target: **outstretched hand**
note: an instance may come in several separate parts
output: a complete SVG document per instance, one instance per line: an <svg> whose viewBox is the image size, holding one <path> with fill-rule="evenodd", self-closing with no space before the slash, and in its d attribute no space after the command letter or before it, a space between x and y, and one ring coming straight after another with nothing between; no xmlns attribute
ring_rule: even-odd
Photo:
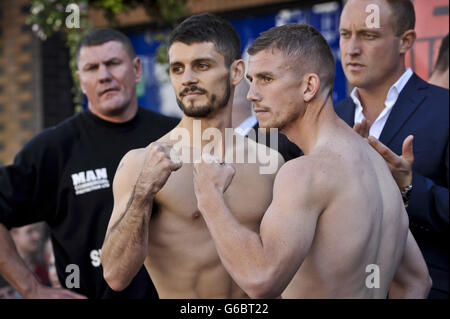
<svg viewBox="0 0 450 319"><path fill-rule="evenodd" d="M371 146L382 156L388 165L395 180L397 184L401 191L402 191L408 186L412 183L412 166L414 161L413 146L413 136L409 135L404 141L402 147L402 153L401 157L396 154L386 146L373 136L368 137L368 141Z"/></svg>

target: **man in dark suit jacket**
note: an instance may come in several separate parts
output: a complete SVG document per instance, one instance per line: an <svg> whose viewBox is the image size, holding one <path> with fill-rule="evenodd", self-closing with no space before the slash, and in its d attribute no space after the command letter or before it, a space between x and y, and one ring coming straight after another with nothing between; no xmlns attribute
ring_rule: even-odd
<svg viewBox="0 0 450 319"><path fill-rule="evenodd" d="M415 17L413 5L409 0L390 1L382 0L375 1L379 8L381 28L372 28L367 25L367 14L363 9L373 1L361 1L349 0L344 8L341 18L340 30L341 34L340 47L344 71L349 82L355 87L350 97L335 106L337 114L351 126L364 119L371 123L369 134L378 138L380 142L371 138L371 144L381 151L386 145L384 157L390 164L393 175L404 174L403 185L399 185L408 204L407 210L410 218L410 228L418 243L426 260L433 283L429 298L448 298L449 288L448 232L449 218L449 119L448 90L426 83L410 70L405 68L404 56L414 43L416 36L414 31ZM410 135L414 135L414 163L411 170L410 161L406 160L405 150L412 139L408 138L403 146L402 142Z"/></svg>

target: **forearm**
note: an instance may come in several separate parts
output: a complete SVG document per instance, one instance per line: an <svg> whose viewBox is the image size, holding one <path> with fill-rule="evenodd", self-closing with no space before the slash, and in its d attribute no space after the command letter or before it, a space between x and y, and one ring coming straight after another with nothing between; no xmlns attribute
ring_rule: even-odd
<svg viewBox="0 0 450 319"><path fill-rule="evenodd" d="M260 296L261 286L272 285L267 282L271 280L271 264L265 251L259 234L247 228L239 223L228 208L223 198L223 194L220 191L212 190L199 199L199 208L203 216L215 243L220 258L224 266L239 286L251 297L265 297L269 298L278 297L281 293L281 289L278 293L273 290L273 295Z"/></svg>
<svg viewBox="0 0 450 319"><path fill-rule="evenodd" d="M395 281L393 281L390 287L389 294L389 299L427 299L428 295L431 288L431 281L427 282L423 282L420 286L419 284L406 286L399 283Z"/></svg>
<svg viewBox="0 0 450 319"><path fill-rule="evenodd" d="M27 267L25 263L19 255L17 251L14 243L8 231L4 225L0 223L0 273L22 297L27 298L35 292L40 284L33 272Z"/></svg>
<svg viewBox="0 0 450 319"><path fill-rule="evenodd" d="M401 298L422 299L427 297L432 285L432 281L426 264L421 252L411 232L409 230L405 248L402 258L390 287L389 294L389 298Z"/></svg>
<svg viewBox="0 0 450 319"><path fill-rule="evenodd" d="M142 266L147 255L149 223L153 204L152 198L145 198L133 192L126 209L120 220L109 229L106 235L102 250L101 258L104 271L104 276L109 285L115 290L121 290L128 286L131 281Z"/></svg>

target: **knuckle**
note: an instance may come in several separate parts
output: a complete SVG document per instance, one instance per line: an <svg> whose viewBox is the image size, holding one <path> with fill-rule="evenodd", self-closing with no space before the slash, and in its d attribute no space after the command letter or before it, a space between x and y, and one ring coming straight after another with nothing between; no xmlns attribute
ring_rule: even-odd
<svg viewBox="0 0 450 319"><path fill-rule="evenodd" d="M169 169L171 165L170 162L170 161L163 159L161 163L162 168L166 170L167 169Z"/></svg>
<svg viewBox="0 0 450 319"><path fill-rule="evenodd" d="M393 160L393 166L398 169L399 168L403 167L402 166L402 161L400 159L396 158Z"/></svg>

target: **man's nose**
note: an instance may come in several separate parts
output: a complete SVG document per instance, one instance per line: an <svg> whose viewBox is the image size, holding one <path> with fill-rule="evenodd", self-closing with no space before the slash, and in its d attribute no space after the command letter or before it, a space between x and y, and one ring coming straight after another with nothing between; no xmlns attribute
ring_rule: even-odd
<svg viewBox="0 0 450 319"><path fill-rule="evenodd" d="M355 56L360 55L362 51L361 49L361 45L360 40L355 36L353 36L347 40L346 47L346 51L345 53L351 56Z"/></svg>
<svg viewBox="0 0 450 319"><path fill-rule="evenodd" d="M111 73L107 67L105 65L101 64L100 65L98 71L98 79L101 83L106 82L107 82L111 81L112 77Z"/></svg>
<svg viewBox="0 0 450 319"><path fill-rule="evenodd" d="M182 85L185 86L190 86L194 84L198 83L198 79L195 74L190 68L186 68L182 76Z"/></svg>
<svg viewBox="0 0 450 319"><path fill-rule="evenodd" d="M255 84L254 83L250 83L250 87L247 96L247 100L251 102L257 102L261 101L261 96L258 91Z"/></svg>

